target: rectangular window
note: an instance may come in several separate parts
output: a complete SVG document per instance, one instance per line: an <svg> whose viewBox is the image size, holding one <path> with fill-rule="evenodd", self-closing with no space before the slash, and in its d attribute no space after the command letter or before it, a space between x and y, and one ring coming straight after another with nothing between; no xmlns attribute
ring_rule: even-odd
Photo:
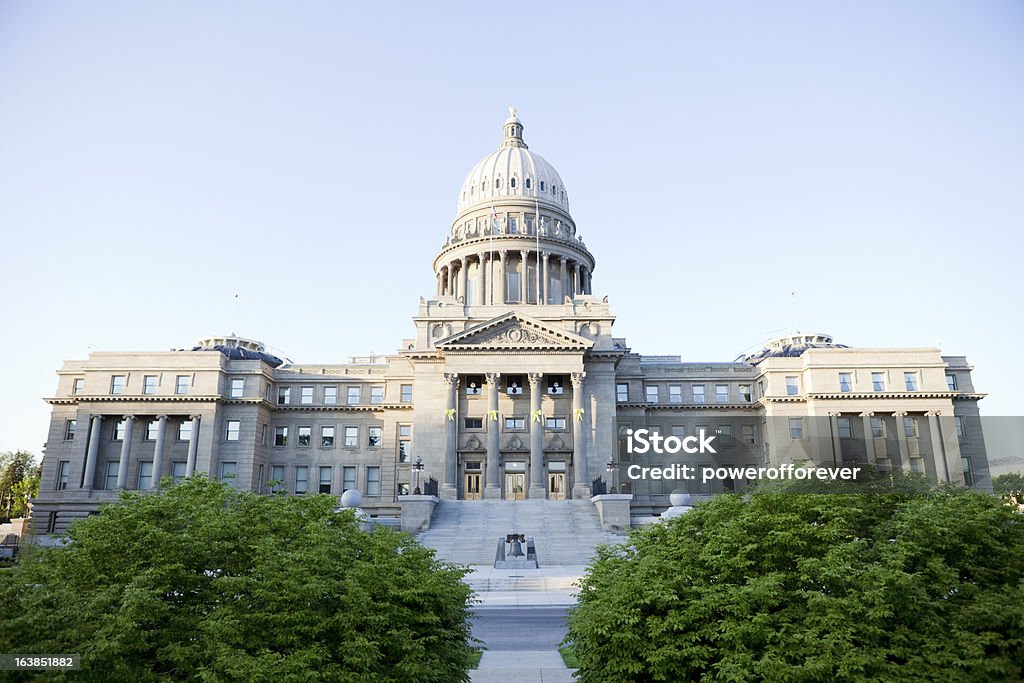
<svg viewBox="0 0 1024 683"><path fill-rule="evenodd" d="M185 479L186 469L186 462L176 461L177 462L172 462L171 471L172 482L175 484L179 483Z"/></svg>
<svg viewBox="0 0 1024 683"><path fill-rule="evenodd" d="M799 395L799 384L797 376L788 376L785 378L786 386L786 391L787 395Z"/></svg>
<svg viewBox="0 0 1024 683"><path fill-rule="evenodd" d="M335 445L335 426L321 426L321 448L333 448Z"/></svg>
<svg viewBox="0 0 1024 683"><path fill-rule="evenodd" d="M717 436L720 444L725 447L733 447L732 426L730 425L720 425L717 429Z"/></svg>
<svg viewBox="0 0 1024 683"><path fill-rule="evenodd" d="M70 461L64 460L58 462L56 490L66 490L68 482L70 466Z"/></svg>
<svg viewBox="0 0 1024 683"><path fill-rule="evenodd" d="M114 429L113 440L120 441L124 439L126 424L126 420L118 420L115 424Z"/></svg>
<svg viewBox="0 0 1024 683"><path fill-rule="evenodd" d="M908 438L915 438L918 434L917 418L907 416L903 418L905 436Z"/></svg>
<svg viewBox="0 0 1024 683"><path fill-rule="evenodd" d="M469 430L479 430L483 428L483 419L475 417L468 417L464 419L464 429Z"/></svg>
<svg viewBox="0 0 1024 683"><path fill-rule="evenodd" d="M956 376L952 374L947 374L946 379L947 387L949 391L957 391L957 383Z"/></svg>
<svg viewBox="0 0 1024 683"><path fill-rule="evenodd" d="M358 427L354 426L345 426L345 437L344 446L348 448L358 448Z"/></svg>
<svg viewBox="0 0 1024 683"><path fill-rule="evenodd" d="M798 440L803 438L803 423L801 418L789 418L789 427L791 439Z"/></svg>
<svg viewBox="0 0 1024 683"><path fill-rule="evenodd" d="M885 428L883 420L878 417L871 417L870 420L871 424L872 436L874 438L885 438Z"/></svg>
<svg viewBox="0 0 1024 683"><path fill-rule="evenodd" d="M127 376L123 375L113 375L111 379L111 387L110 394L123 394L126 384Z"/></svg>
<svg viewBox="0 0 1024 683"><path fill-rule="evenodd" d="M158 376L154 375L144 375L143 390L143 394L147 395L151 395L156 393L158 382Z"/></svg>
<svg viewBox="0 0 1024 683"><path fill-rule="evenodd" d="M669 402L675 404L682 403L682 385L669 385Z"/></svg>
<svg viewBox="0 0 1024 683"><path fill-rule="evenodd" d="M312 405L314 397L314 386L302 386L300 389L300 405Z"/></svg>
<svg viewBox="0 0 1024 683"><path fill-rule="evenodd" d="M319 485L318 489L319 493L326 494L330 494L331 492L333 481L333 470L331 466L319 466L319 477L318 481Z"/></svg>
<svg viewBox="0 0 1024 683"><path fill-rule="evenodd" d="M506 384L506 391L507 395L514 397L523 395L524 379L522 375L510 375L505 378Z"/></svg>
<svg viewBox="0 0 1024 683"><path fill-rule="evenodd" d="M191 383L191 377L188 375L179 375L176 377L175 392L178 395L183 395L188 394Z"/></svg>
<svg viewBox="0 0 1024 683"><path fill-rule="evenodd" d="M716 402L721 404L724 403L728 403L729 399L729 393L727 384L716 384Z"/></svg>
<svg viewBox="0 0 1024 683"><path fill-rule="evenodd" d="M381 446L382 438L382 427L378 426L370 426L368 429L368 440L367 445L371 448L376 448Z"/></svg>
<svg viewBox="0 0 1024 683"><path fill-rule="evenodd" d="M371 386L371 404L379 404L384 403L385 387L380 385Z"/></svg>
<svg viewBox="0 0 1024 683"><path fill-rule="evenodd" d="M299 426L297 429L297 445L300 447L307 447L311 446L311 440L312 428L309 426Z"/></svg>
<svg viewBox="0 0 1024 683"><path fill-rule="evenodd" d="M222 462L220 466L220 481L230 483L237 478L237 462Z"/></svg>
<svg viewBox="0 0 1024 683"><path fill-rule="evenodd" d="M954 420L956 432L957 437L962 437L965 435L965 431L964 424L962 416L954 416Z"/></svg>
<svg viewBox="0 0 1024 683"><path fill-rule="evenodd" d="M238 441L240 436L240 420L228 420L226 423L226 441Z"/></svg>
<svg viewBox="0 0 1024 683"><path fill-rule="evenodd" d="M64 439L69 441L74 439L76 430L77 420L73 419L66 420L65 428Z"/></svg>
<svg viewBox="0 0 1024 683"><path fill-rule="evenodd" d="M263 490L264 482L264 465L260 464L258 468L258 476L257 481L256 492L262 494Z"/></svg>
<svg viewBox="0 0 1024 683"><path fill-rule="evenodd" d="M971 459L967 457L962 457L961 460L965 483L966 486L970 487L974 486L974 482L973 473L971 465Z"/></svg>
<svg viewBox="0 0 1024 683"><path fill-rule="evenodd" d="M108 461L106 464L104 482L104 489L108 490L112 490L116 489L117 485L118 471L119 465L118 461Z"/></svg>
<svg viewBox="0 0 1024 683"><path fill-rule="evenodd" d="M657 385L645 385L645 398L648 403L659 403L659 389Z"/></svg>
<svg viewBox="0 0 1024 683"><path fill-rule="evenodd" d="M871 372L872 382L872 390L875 392L880 392L885 391L885 372Z"/></svg>
<svg viewBox="0 0 1024 683"><path fill-rule="evenodd" d="M326 386L324 389L324 405L336 405L338 398L338 386Z"/></svg>
<svg viewBox="0 0 1024 683"><path fill-rule="evenodd" d="M506 290L506 303L519 303L521 296L521 282L520 273L514 272L508 272L506 276L507 283Z"/></svg>
<svg viewBox="0 0 1024 683"><path fill-rule="evenodd" d="M904 372L904 379L906 391L918 391L918 374L915 372Z"/></svg>
<svg viewBox="0 0 1024 683"><path fill-rule="evenodd" d="M411 459L411 449L412 425L405 424L398 427L399 437L398 449L399 453L399 462L409 463Z"/></svg>
<svg viewBox="0 0 1024 683"><path fill-rule="evenodd" d="M352 489L356 489L356 468L353 466L346 466L342 468L343 472L343 492Z"/></svg>
<svg viewBox="0 0 1024 683"><path fill-rule="evenodd" d="M738 388L738 393L740 402L744 403L748 403L752 401L751 390L751 384L740 384Z"/></svg>
<svg viewBox="0 0 1024 683"><path fill-rule="evenodd" d="M147 423L146 428L145 441L154 441L157 439L159 428L159 420L152 420Z"/></svg>
<svg viewBox="0 0 1024 683"><path fill-rule="evenodd" d="M759 380L757 384L759 397L764 397L765 395L764 382L763 380Z"/></svg>
<svg viewBox="0 0 1024 683"><path fill-rule="evenodd" d="M73 385L73 395L81 395L84 390L84 378L75 378Z"/></svg>
<svg viewBox="0 0 1024 683"><path fill-rule="evenodd" d="M468 375L465 379L466 383L465 390L465 395L469 398L478 397L482 394L483 377L479 375Z"/></svg>
<svg viewBox="0 0 1024 683"><path fill-rule="evenodd" d="M564 377L556 375L547 377L546 390L548 395L553 395L555 396L564 394Z"/></svg>
<svg viewBox="0 0 1024 683"><path fill-rule="evenodd" d="M262 446L267 446L268 430L268 424L260 424L261 431L260 442Z"/></svg>
<svg viewBox="0 0 1024 683"><path fill-rule="evenodd" d="M519 417L506 417L504 420L504 428L506 431L521 430L525 430L525 418Z"/></svg>
<svg viewBox="0 0 1024 683"><path fill-rule="evenodd" d="M565 430L566 426L566 418L562 417L550 417L546 419L546 428L549 430Z"/></svg>
<svg viewBox="0 0 1024 683"><path fill-rule="evenodd" d="M852 392L853 386L852 377L852 373L842 372L839 375L839 387L841 392Z"/></svg>
<svg viewBox="0 0 1024 683"><path fill-rule="evenodd" d="M380 496L380 484L381 482L380 467L376 466L369 466L366 471L367 475L366 489L368 496Z"/></svg>
<svg viewBox="0 0 1024 683"><path fill-rule="evenodd" d="M616 385L616 397L618 402L628 402L629 398L629 387L628 383L620 383Z"/></svg>
<svg viewBox="0 0 1024 683"><path fill-rule="evenodd" d="M413 385L409 384L401 384L400 387L400 399L402 403L411 403L413 399Z"/></svg>
<svg viewBox="0 0 1024 683"><path fill-rule="evenodd" d="M755 435L755 425L746 424L741 426L741 437L743 445L754 445L756 440Z"/></svg>
<svg viewBox="0 0 1024 683"><path fill-rule="evenodd" d="M852 438L852 426L850 418L844 417L837 417L837 430L840 438Z"/></svg>
<svg viewBox="0 0 1024 683"><path fill-rule="evenodd" d="M287 446L288 440L288 426L277 426L275 429L275 436L274 445L277 447L283 447Z"/></svg>
<svg viewBox="0 0 1024 683"><path fill-rule="evenodd" d="M698 404L705 404L705 386L701 384L699 385L693 385L691 388L692 402Z"/></svg>
<svg viewBox="0 0 1024 683"><path fill-rule="evenodd" d="M302 494L308 492L309 476L308 466L302 465L295 466L295 483L294 490L296 494Z"/></svg>
<svg viewBox="0 0 1024 683"><path fill-rule="evenodd" d="M152 486L153 472L153 463L151 462L144 461L139 463L138 478L137 486L138 490L147 490Z"/></svg>
<svg viewBox="0 0 1024 683"><path fill-rule="evenodd" d="M230 398L241 398L244 396L245 380L244 378L232 378L230 385L230 392L229 394Z"/></svg>
<svg viewBox="0 0 1024 683"><path fill-rule="evenodd" d="M346 391L347 401L347 405L358 405L360 401L361 395L361 390L360 386L349 386Z"/></svg>
<svg viewBox="0 0 1024 683"><path fill-rule="evenodd" d="M285 467L282 465L272 465L270 469L270 477L271 493L277 493L283 491L284 489Z"/></svg>
<svg viewBox="0 0 1024 683"><path fill-rule="evenodd" d="M192 428L193 424L191 420L183 420L178 427L178 441L190 441L192 436Z"/></svg>
<svg viewBox="0 0 1024 683"><path fill-rule="evenodd" d="M277 401L278 405L287 405L290 403L291 389L290 387L278 387Z"/></svg>

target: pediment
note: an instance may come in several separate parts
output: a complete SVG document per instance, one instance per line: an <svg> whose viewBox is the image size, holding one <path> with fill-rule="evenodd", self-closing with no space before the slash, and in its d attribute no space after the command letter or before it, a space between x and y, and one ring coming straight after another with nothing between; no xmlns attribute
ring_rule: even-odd
<svg viewBox="0 0 1024 683"><path fill-rule="evenodd" d="M516 312L511 312L437 341L436 346L447 351L460 351L525 350L579 352L590 349L594 342L569 332L557 329Z"/></svg>

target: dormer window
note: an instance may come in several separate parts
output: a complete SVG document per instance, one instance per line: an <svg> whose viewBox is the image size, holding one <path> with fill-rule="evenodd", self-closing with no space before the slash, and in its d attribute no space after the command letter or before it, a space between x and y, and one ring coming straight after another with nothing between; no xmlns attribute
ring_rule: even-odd
<svg viewBox="0 0 1024 683"><path fill-rule="evenodd" d="M553 185L552 186L552 193L553 195L557 195L557 186Z"/></svg>
<svg viewBox="0 0 1024 683"><path fill-rule="evenodd" d="M525 188L527 189L531 189L531 179L529 178L528 177L525 181Z"/></svg>
<svg viewBox="0 0 1024 683"><path fill-rule="evenodd" d="M515 189L516 185L516 178L514 177L513 176L510 180L510 187L513 189Z"/></svg>
<svg viewBox="0 0 1024 683"><path fill-rule="evenodd" d="M540 186L539 187L541 192L543 192L545 189L545 183L542 179L540 182Z"/></svg>
<svg viewBox="0 0 1024 683"><path fill-rule="evenodd" d="M501 187L501 179L499 178L498 177L495 181L495 188L498 189Z"/></svg>

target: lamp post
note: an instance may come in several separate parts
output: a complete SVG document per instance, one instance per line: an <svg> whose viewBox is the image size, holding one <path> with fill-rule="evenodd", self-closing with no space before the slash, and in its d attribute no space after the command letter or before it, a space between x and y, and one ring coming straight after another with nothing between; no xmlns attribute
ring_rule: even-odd
<svg viewBox="0 0 1024 683"><path fill-rule="evenodd" d="M421 457L417 455L415 462L411 466L412 471L413 469L415 484L414 495L421 495L421 491L419 485L420 473L424 468Z"/></svg>
<svg viewBox="0 0 1024 683"><path fill-rule="evenodd" d="M611 493L616 493L615 478L615 474L617 470L617 463L613 460L609 460L606 464L606 469L609 473L611 485Z"/></svg>

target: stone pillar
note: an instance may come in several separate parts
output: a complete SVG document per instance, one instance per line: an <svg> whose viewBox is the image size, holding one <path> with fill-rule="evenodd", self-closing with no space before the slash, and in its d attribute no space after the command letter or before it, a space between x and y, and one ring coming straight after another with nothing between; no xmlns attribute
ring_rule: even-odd
<svg viewBox="0 0 1024 683"><path fill-rule="evenodd" d="M573 395L572 400L573 411L570 417L572 422L573 456L573 475L572 498L586 499L590 497L590 489L588 468L586 452L584 446L584 397L582 388L586 373L582 372L571 373L571 383Z"/></svg>
<svg viewBox="0 0 1024 683"><path fill-rule="evenodd" d="M444 377L446 397L445 430L445 447L443 473L443 482L441 487L440 496L442 500L455 500L457 496L456 478L457 474L457 398L459 383L458 375L454 373L445 373Z"/></svg>
<svg viewBox="0 0 1024 683"><path fill-rule="evenodd" d="M520 302L524 304L527 302L528 283L527 252L526 250L520 250L520 270L521 274L520 287L521 291Z"/></svg>
<svg viewBox="0 0 1024 683"><path fill-rule="evenodd" d="M124 415L125 426L119 463L117 481L117 488L122 490L127 488L127 482L129 463L131 452L135 418L133 415Z"/></svg>
<svg viewBox="0 0 1024 683"><path fill-rule="evenodd" d="M158 425L154 450L152 469L153 473L151 480L150 489L157 488L162 475L164 446L166 427L168 419L168 415L160 415L158 418Z"/></svg>
<svg viewBox="0 0 1024 683"><path fill-rule="evenodd" d="M486 265L488 255L490 254L480 253L478 254L479 266L479 290L478 303L485 306L488 302L487 297L487 289L488 279L486 275Z"/></svg>
<svg viewBox="0 0 1024 683"><path fill-rule="evenodd" d="M469 302L466 296L468 279L468 261L467 257L462 257L460 261L459 280L457 298L461 297L465 305L468 305L472 302Z"/></svg>
<svg viewBox="0 0 1024 683"><path fill-rule="evenodd" d="M185 476L190 477L194 475L196 465L197 457L200 424L201 420L200 415L192 415L191 420L192 424L191 433L189 441Z"/></svg>
<svg viewBox="0 0 1024 683"><path fill-rule="evenodd" d="M506 304L507 270L506 260L508 253L507 249L499 251L500 261L497 278L498 282L497 292L498 300L494 303L502 304Z"/></svg>
<svg viewBox="0 0 1024 683"><path fill-rule="evenodd" d="M87 450L82 488L90 491L94 489L95 473L101 436L101 430L103 417L100 415L92 415L89 435L89 442Z"/></svg>
<svg viewBox="0 0 1024 683"><path fill-rule="evenodd" d="M528 492L528 498L546 498L546 489L544 479L543 456L544 418L540 414L542 399L542 381L543 375L539 373L530 373L528 377L531 395L530 432L530 482Z"/></svg>
<svg viewBox="0 0 1024 683"><path fill-rule="evenodd" d="M572 284L572 295L574 299L577 295L581 293L580 284L580 264L578 261L574 261L573 265Z"/></svg>
<svg viewBox="0 0 1024 683"><path fill-rule="evenodd" d="M909 456L909 450L903 422L903 418L907 416L907 411L898 411L893 413L896 422L897 436L899 447L901 463L901 467L904 472L911 472Z"/></svg>
<svg viewBox="0 0 1024 683"><path fill-rule="evenodd" d="M859 414L861 415L865 442L865 450L867 463L873 466L877 459L871 425L871 419L875 413L866 411Z"/></svg>
<svg viewBox="0 0 1024 683"><path fill-rule="evenodd" d="M449 263L447 270L447 295L453 297L455 296L454 288L455 286L455 262L453 261Z"/></svg>
<svg viewBox="0 0 1024 683"><path fill-rule="evenodd" d="M543 302L548 303L550 299L550 279L549 275L550 261L550 255L546 251L543 255L543 273L541 279L543 283Z"/></svg>
<svg viewBox="0 0 1024 683"><path fill-rule="evenodd" d="M496 373L487 373L485 377L488 393L488 413L486 418L487 434L486 483L484 493L484 499L501 499L499 451L499 424L498 420L499 386L500 375Z"/></svg>
<svg viewBox="0 0 1024 683"><path fill-rule="evenodd" d="M555 303L562 303L568 290L567 285L567 263L564 256L560 258L560 295L561 301Z"/></svg>
<svg viewBox="0 0 1024 683"><path fill-rule="evenodd" d="M442 294L442 272L438 272L436 276L436 296L440 297Z"/></svg>

